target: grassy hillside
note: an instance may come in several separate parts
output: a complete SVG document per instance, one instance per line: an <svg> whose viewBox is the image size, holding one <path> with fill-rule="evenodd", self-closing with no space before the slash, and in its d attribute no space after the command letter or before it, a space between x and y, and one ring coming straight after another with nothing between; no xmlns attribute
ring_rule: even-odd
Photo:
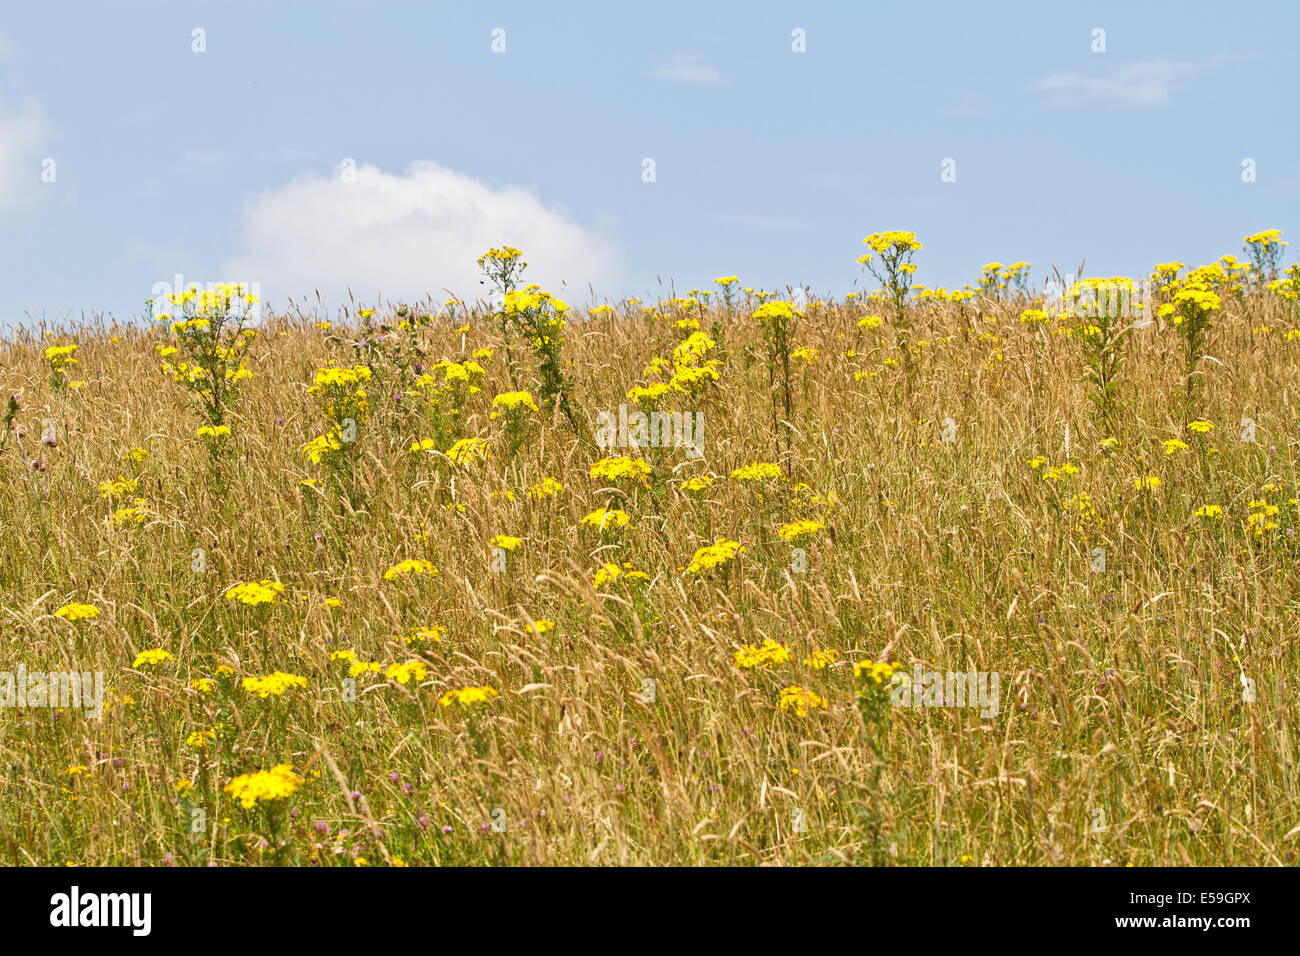
<svg viewBox="0 0 1300 956"><path fill-rule="evenodd" d="M513 250L493 250L481 263L505 297L503 306L251 317L234 289L180 298L161 322L32 334L0 344L0 395L13 395L0 454L0 669L104 673L103 719L71 706L0 707L0 860L7 864L231 865L624 864L1297 864L1300 845L1300 685L1297 472L1300 269L1270 273L1277 237L1247 244L1258 262L1163 270L1145 304L1122 281L1082 286L1054 305L997 269L967 291L909 289L914 239L888 232L869 248L884 292L840 301L789 302L728 283L684 299L596 308L586 316L530 289ZM999 691L995 706L894 706L893 664L904 673L975 671ZM625 411L682 412L701 423L692 447L609 447Z"/></svg>

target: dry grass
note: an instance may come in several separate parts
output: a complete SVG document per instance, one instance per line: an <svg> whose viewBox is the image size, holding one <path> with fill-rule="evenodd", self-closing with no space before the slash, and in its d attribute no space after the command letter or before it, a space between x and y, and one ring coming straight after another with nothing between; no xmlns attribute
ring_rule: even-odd
<svg viewBox="0 0 1300 956"><path fill-rule="evenodd" d="M1295 864L1298 786L1296 417L1297 343L1283 341L1276 301L1258 295L1226 300L1210 342L1200 414L1218 427L1204 440L1184 431L1177 332L1162 322L1132 333L1125 372L1131 406L1109 454L1088 415L1077 339L1021 324L1022 301L910 309L921 347L914 391L907 399L890 328L858 329L871 304L821 303L807 311L794 343L820 350L815 364L796 363L790 479L759 490L728 478L734 467L775 458L767 369L749 307L711 308L722 378L704 398L675 404L705 413L704 459L647 448L654 479L622 499L633 524L601 535L578 523L612 496L587 474L600 453L576 441L561 417L538 424L513 460L488 413L493 394L510 389L499 348L464 412L461 435L492 437L494 454L485 467L460 469L408 447L425 432L419 400L398 399L378 363L351 476L336 486L299 451L325 424L309 386L318 368L355 361L343 324L324 332L305 317L269 316L249 357L254 376L234 405L233 442L218 486L185 394L158 367L163 328L92 328L0 345L0 387L19 396L28 467L12 438L0 458L2 668L104 670L111 699L102 722L46 708L0 709L0 860L8 864L320 864L572 864ZM650 361L681 341L674 311L625 307L569 328L565 353L585 415L616 408ZM994 718L956 707L860 709L854 694L882 692L853 673L856 661L879 659L999 673L1002 705ZM283 762L306 778L289 799L244 810L221 790L234 777ZM420 687L365 674L347 701L336 648L385 665L419 657L429 669ZM456 360L499 343L484 316L463 336L442 316L421 334L430 355ZM114 525L100 482L135 475L149 517L142 527ZM78 390L52 392L43 348L64 340L79 344ZM746 545L733 564L705 576L682 572L697 548L725 535ZM286 592L269 610L248 610L221 596L236 581L277 578ZM771 669L739 670L735 650L770 637L789 647L791 662ZM798 574L778 528L805 516L825 519ZM238 682L276 669L306 676L307 688L261 701ZM810 687L829 704L802 717L775 704L784 685ZM438 706L445 690L486 684L501 696L472 708ZM439 576L388 583L382 572L404 558L428 558ZM1079 473L1056 485L1026 460L1065 461L1066 427ZM592 585L600 561L628 562L651 580ZM1098 525L1079 531L1061 503L1082 490L1098 508ZM1276 527L1257 539L1245 526L1252 499L1279 505ZM395 637L430 623L446 627L441 642L417 654ZM97 620L68 623L51 613L72 600L97 606ZM490 540L500 533L524 539L495 574ZM556 498L531 501L526 490L547 475L564 484ZM840 663L818 670L801 663L813 649L835 649ZM165 648L175 661L131 669L138 652ZM191 686L224 664L234 671L208 694ZM679 482L703 473L717 476L707 493L689 495ZM45 418L57 420L57 448L38 445ZM225 725L203 750L186 744L188 735ZM1257 421L1257 443L1238 440L1243 415ZM1221 522L1193 517L1202 504L1222 504ZM151 452L138 467L121 459L133 445ZM1147 474L1163 482L1152 494L1132 486ZM1089 568L1096 547L1107 551L1104 574ZM535 618L557 623L541 637L526 628ZM1186 438L1189 450L1166 456L1168 438ZM940 441L940 421L955 421L955 442ZM1255 701L1243 700L1242 673L1256 683ZM206 551L207 573L191 569L196 548Z"/></svg>

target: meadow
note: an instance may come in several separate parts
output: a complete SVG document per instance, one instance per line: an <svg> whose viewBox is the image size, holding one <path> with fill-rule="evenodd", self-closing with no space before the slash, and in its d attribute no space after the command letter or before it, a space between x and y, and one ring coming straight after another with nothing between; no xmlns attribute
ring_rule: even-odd
<svg viewBox="0 0 1300 956"><path fill-rule="evenodd" d="M571 306L531 285L519 250L492 249L479 261L494 295L482 302L353 304L333 314L262 309L238 286L180 291L136 322L18 331L0 345L0 396L9 396L0 456L0 671L103 673L102 713L30 696L16 675L0 687L0 862L10 865L1292 865L1300 861L1300 595L1297 485L1300 277L1275 229L1210 265L1158 264L1150 276L1060 280L1050 296L1025 263L991 264L964 289L923 288L924 246L909 232L873 233L857 251L866 290L837 299L747 288L735 277L658 301ZM900 707L896 695L926 671L984 674L997 702L980 710L939 690Z"/></svg>

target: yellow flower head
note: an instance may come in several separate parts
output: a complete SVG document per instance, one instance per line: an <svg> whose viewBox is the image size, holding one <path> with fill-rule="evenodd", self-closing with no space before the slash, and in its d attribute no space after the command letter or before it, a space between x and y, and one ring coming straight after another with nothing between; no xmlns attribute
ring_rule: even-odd
<svg viewBox="0 0 1300 956"><path fill-rule="evenodd" d="M789 323L797 312L791 303L778 300L762 303L752 314L753 319L765 325Z"/></svg>
<svg viewBox="0 0 1300 956"><path fill-rule="evenodd" d="M691 574L701 574L705 571L725 566L746 548L738 542L724 538L718 538L714 544L697 549L691 562L685 570Z"/></svg>
<svg viewBox="0 0 1300 956"><path fill-rule="evenodd" d="M97 618L100 612L96 606L74 602L63 606L54 612L55 615L69 621L90 620Z"/></svg>
<svg viewBox="0 0 1300 956"><path fill-rule="evenodd" d="M825 528L825 523L819 520L802 520L787 524L781 527L779 531L780 536L788 542L792 542L811 535Z"/></svg>
<svg viewBox="0 0 1300 956"><path fill-rule="evenodd" d="M828 706L826 701L814 692L798 686L790 686L783 689L780 693L777 703L779 709L785 711L792 711L799 717L807 716L810 711L817 708L824 709Z"/></svg>
<svg viewBox="0 0 1300 956"><path fill-rule="evenodd" d="M330 453L341 450L342 443L338 434L330 432L311 439L302 449L311 463L318 464Z"/></svg>
<svg viewBox="0 0 1300 956"><path fill-rule="evenodd" d="M581 525L603 531L609 528L624 528L630 523L630 517L624 510L602 508L585 515L581 521Z"/></svg>
<svg viewBox="0 0 1300 956"><path fill-rule="evenodd" d="M903 669L901 664L874 661L867 659L856 664L854 668L854 678L865 676L865 678L879 684L892 677L893 673Z"/></svg>
<svg viewBox="0 0 1300 956"><path fill-rule="evenodd" d="M400 684L405 685L413 681L417 683L424 681L427 676L427 668L425 664L417 659L400 664L392 664L385 670L385 677Z"/></svg>
<svg viewBox="0 0 1300 956"><path fill-rule="evenodd" d="M641 459L634 459L624 456L604 458L591 466L589 474L591 478L616 483L624 481L646 483L651 472L650 464Z"/></svg>
<svg viewBox="0 0 1300 956"><path fill-rule="evenodd" d="M138 479L121 479L101 482L100 487L101 498L107 499L124 497L134 493L138 486Z"/></svg>
<svg viewBox="0 0 1300 956"><path fill-rule="evenodd" d="M427 643L440 643L446 631L444 627L436 625L429 625L415 629L401 640L409 646L416 646Z"/></svg>
<svg viewBox="0 0 1300 956"><path fill-rule="evenodd" d="M53 346L45 350L45 357L53 371L61 371L70 366L78 364L78 360L73 356L79 346L74 344L62 346Z"/></svg>
<svg viewBox="0 0 1300 956"><path fill-rule="evenodd" d="M455 466L465 466L485 460L488 455L488 443L486 439L478 438L464 438L455 442L446 452L446 456Z"/></svg>
<svg viewBox="0 0 1300 956"><path fill-rule="evenodd" d="M457 690L449 690L440 698L439 703L443 708L449 708L454 704L467 708L475 705L489 702L500 694L490 686L481 687L464 687Z"/></svg>
<svg viewBox="0 0 1300 956"><path fill-rule="evenodd" d="M174 656L170 653L160 648L156 648L143 651L137 655L132 665L133 668L138 668L142 666L157 666L169 661L175 660Z"/></svg>
<svg viewBox="0 0 1300 956"><path fill-rule="evenodd" d="M223 788L224 792L241 803L244 809L253 809L258 802L271 802L288 798L302 785L303 778L293 773L292 764L280 764L269 770L237 776Z"/></svg>
<svg viewBox="0 0 1300 956"><path fill-rule="evenodd" d="M889 230L869 235L863 240L875 253L880 254L890 250L901 252L913 252L922 250L922 244L917 240L914 232L898 230Z"/></svg>
<svg viewBox="0 0 1300 956"><path fill-rule="evenodd" d="M187 736L186 741L187 745L196 749L206 749L207 743L211 740L215 740L217 735L215 730L209 730L205 731L194 731Z"/></svg>
<svg viewBox="0 0 1300 956"><path fill-rule="evenodd" d="M755 462L736 469L731 472L730 478L743 482L752 482L778 480L783 476L780 466L774 463Z"/></svg>
<svg viewBox="0 0 1300 956"><path fill-rule="evenodd" d="M307 684L307 678L276 670L268 675L257 677L249 677L244 679L241 685L243 689L264 699L270 696L280 696L290 690L305 688Z"/></svg>
<svg viewBox="0 0 1300 956"><path fill-rule="evenodd" d="M539 483L530 487L528 491L528 498L538 500L556 495L561 491L563 486L557 479L550 477L544 477Z"/></svg>
<svg viewBox="0 0 1300 956"><path fill-rule="evenodd" d="M245 582L234 585L226 591L224 596L229 600L238 602L248 606L253 607L275 603L279 596L286 590L280 582L269 579L264 579L257 582Z"/></svg>
<svg viewBox="0 0 1300 956"><path fill-rule="evenodd" d="M490 417L494 419L500 417L504 414L529 410L538 414L539 409L531 394L525 391L517 391L499 394L494 398L492 404L493 410Z"/></svg>
<svg viewBox="0 0 1300 956"><path fill-rule="evenodd" d="M625 562L622 566L612 563L603 563L601 568L597 569L593 577L593 585L597 590L607 583L621 578L625 582L643 581L648 580L648 576L644 572L633 570L630 562Z"/></svg>
<svg viewBox="0 0 1300 956"><path fill-rule="evenodd" d="M811 667L816 670L824 669L839 660L839 656L837 652L832 649L825 649L823 650L816 650L803 660L803 665Z"/></svg>
<svg viewBox="0 0 1300 956"><path fill-rule="evenodd" d="M628 399L637 404L656 401L664 397L671 389L670 385L660 382L645 386L634 386L627 393Z"/></svg>
<svg viewBox="0 0 1300 956"><path fill-rule="evenodd" d="M387 569L382 576L388 581L393 581L401 577L425 574L436 575L440 572L427 560L421 559L406 559Z"/></svg>
<svg viewBox="0 0 1300 956"><path fill-rule="evenodd" d="M766 638L761 645L744 644L734 655L734 663L736 667L743 669L768 668L789 663L791 658L788 648L771 638Z"/></svg>

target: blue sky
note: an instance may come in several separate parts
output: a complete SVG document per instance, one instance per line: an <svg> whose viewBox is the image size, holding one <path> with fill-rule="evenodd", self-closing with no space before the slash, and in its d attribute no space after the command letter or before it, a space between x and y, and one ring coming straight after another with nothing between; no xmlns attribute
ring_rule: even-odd
<svg viewBox="0 0 1300 956"><path fill-rule="evenodd" d="M1300 126L1295 115L1300 4L1290 3L889 4L837 3L148 2L24 4L2 0L0 29L0 326L102 311L125 319L163 282L256 281L272 305L320 291L334 307L352 290L358 301L477 293L473 258L491 243L522 246L537 280L578 304L598 299L683 292L727 273L760 288L800 284L839 296L861 282L862 237L883 228L915 229L922 241L917 282L952 286L974 281L985 261L1031 260L1038 283L1053 263L1069 273L1086 257L1088 274L1142 274L1169 258L1199 264L1240 249L1244 234L1273 227L1300 241ZM806 31L806 53L792 51L794 29ZM942 162L955 160L956 182L941 181ZM1242 182L1243 160L1255 160L1255 182ZM1105 29L1105 52L1094 52L1093 29ZM491 50L496 28L505 30L505 52ZM206 52L193 52L193 30L201 28ZM654 159L654 182L642 181L645 158ZM54 159L54 182L41 181L46 159Z"/></svg>

